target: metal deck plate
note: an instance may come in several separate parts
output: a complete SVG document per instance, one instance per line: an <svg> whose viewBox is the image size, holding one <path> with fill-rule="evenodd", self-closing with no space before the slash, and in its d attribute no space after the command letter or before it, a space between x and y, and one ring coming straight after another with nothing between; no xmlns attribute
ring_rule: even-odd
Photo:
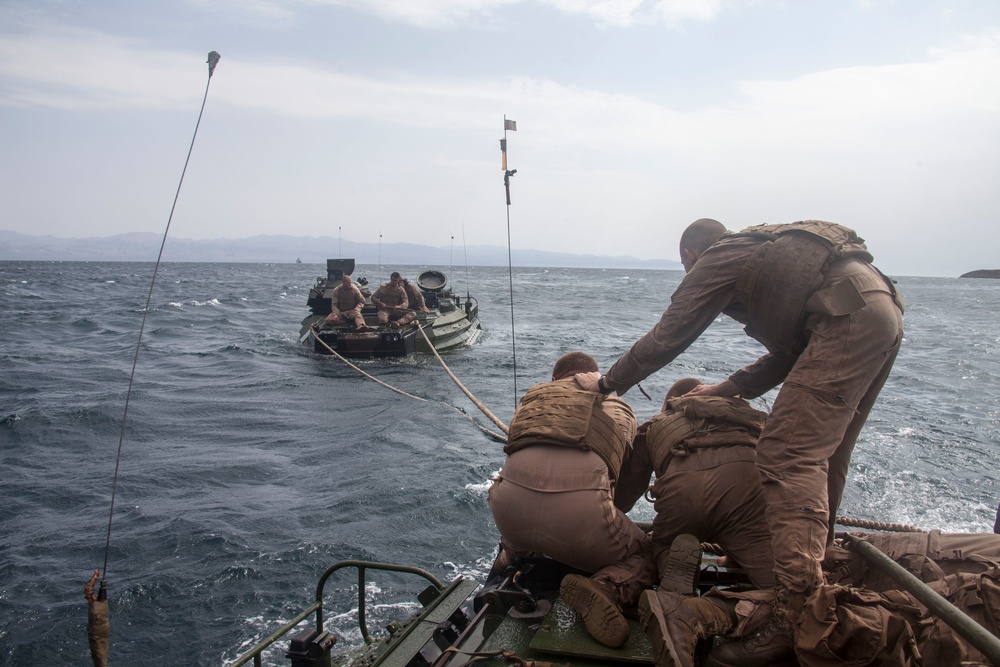
<svg viewBox="0 0 1000 667"><path fill-rule="evenodd" d="M603 659L610 661L649 664L653 662L651 644L637 621L629 618L630 632L628 641L622 648L614 649L604 646L592 638L587 632L579 614L569 607L562 599L558 599L549 613L542 622L529 645L535 651L578 657Z"/></svg>

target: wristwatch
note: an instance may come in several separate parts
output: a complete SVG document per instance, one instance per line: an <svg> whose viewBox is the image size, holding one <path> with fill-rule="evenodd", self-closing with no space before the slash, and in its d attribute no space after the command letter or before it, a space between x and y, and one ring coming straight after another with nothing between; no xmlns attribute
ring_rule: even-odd
<svg viewBox="0 0 1000 667"><path fill-rule="evenodd" d="M598 379L597 384L597 388L599 393L606 395L612 393L612 389L606 385L605 381L605 376L601 375Z"/></svg>

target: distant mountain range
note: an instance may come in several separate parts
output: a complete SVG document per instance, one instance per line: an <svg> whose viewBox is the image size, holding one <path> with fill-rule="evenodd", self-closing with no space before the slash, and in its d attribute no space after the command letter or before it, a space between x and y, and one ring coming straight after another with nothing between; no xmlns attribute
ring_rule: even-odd
<svg viewBox="0 0 1000 667"><path fill-rule="evenodd" d="M449 265L504 266L508 265L508 249L502 246L482 245L452 248L400 243L361 243L329 237L297 237L285 235L261 235L242 239L199 240L167 238L162 260L173 262L220 262L317 263L340 256L354 259L360 264L445 266ZM154 233L127 233L109 237L67 238L30 235L0 230L0 260L107 261L155 261L163 237ZM681 263L671 260L642 260L628 256L584 255L513 248L510 252L511 263L516 266L596 268L682 269Z"/></svg>

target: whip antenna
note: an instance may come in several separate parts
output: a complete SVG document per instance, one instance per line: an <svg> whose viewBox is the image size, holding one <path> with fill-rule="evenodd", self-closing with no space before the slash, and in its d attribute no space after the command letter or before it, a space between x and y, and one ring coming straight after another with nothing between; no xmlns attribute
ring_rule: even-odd
<svg viewBox="0 0 1000 667"><path fill-rule="evenodd" d="M102 576L98 594L94 597L93 590L94 584L100 573L96 570L84 590L89 605L88 628L92 658L96 667L107 666L108 617L107 598L107 570L117 485L129 406L143 333L151 303L152 294L170 226L190 159L206 103L210 82L216 66L221 57L217 51L211 51L208 55L208 78L196 125L171 208L151 280L145 308L144 308L127 391L113 479Z"/></svg>
<svg viewBox="0 0 1000 667"><path fill-rule="evenodd" d="M462 237L464 258L466 273L467 299L471 298L471 282L467 252L467 247L464 226L464 221L462 224Z"/></svg>
<svg viewBox="0 0 1000 667"><path fill-rule="evenodd" d="M517 169L509 170L507 166L507 130L517 131L516 121L510 120L504 114L504 138L500 140L502 155L502 169L504 173L504 184L506 196L507 229L508 251L508 264L510 299L512 331L512 353L514 384L514 404L515 410L517 405L517 373L516 350L516 336L514 322L514 309L510 230L510 207L511 203L510 192L510 179L517 173Z"/></svg>

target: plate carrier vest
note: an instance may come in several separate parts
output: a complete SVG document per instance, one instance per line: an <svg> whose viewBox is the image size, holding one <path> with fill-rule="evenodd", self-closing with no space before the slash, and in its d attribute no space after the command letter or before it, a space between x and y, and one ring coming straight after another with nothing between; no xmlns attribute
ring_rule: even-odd
<svg viewBox="0 0 1000 667"><path fill-rule="evenodd" d="M334 312L342 312L354 310L359 304L363 305L365 301L358 288L352 284L350 289L345 291L342 283L333 289L331 297Z"/></svg>
<svg viewBox="0 0 1000 667"><path fill-rule="evenodd" d="M534 385L524 395L509 427L508 444L503 448L506 455L536 444L560 445L595 451L607 465L610 478L617 479L626 448L630 443L615 420L601 408L604 401L618 401L627 413L634 416L630 407L620 399L581 389L574 378L570 378Z"/></svg>
<svg viewBox="0 0 1000 667"><path fill-rule="evenodd" d="M864 242L853 230L835 223L815 220L809 220L786 224L752 226L730 236L749 236L765 240L745 264L735 286L737 298L747 306L748 320L745 329L748 335L764 343L769 350L797 354L803 349L802 330L809 300L822 286L830 263L844 258L853 257L870 264L873 259ZM864 306L863 297L860 302L854 298L855 310Z"/></svg>
<svg viewBox="0 0 1000 667"><path fill-rule="evenodd" d="M667 403L667 410L652 418L646 432L646 440L654 470L658 477L664 474L671 459L676 455L688 455L693 449L726 446L744 446L755 447L766 420L767 414L750 406L744 399L716 396L692 396L670 399Z"/></svg>

